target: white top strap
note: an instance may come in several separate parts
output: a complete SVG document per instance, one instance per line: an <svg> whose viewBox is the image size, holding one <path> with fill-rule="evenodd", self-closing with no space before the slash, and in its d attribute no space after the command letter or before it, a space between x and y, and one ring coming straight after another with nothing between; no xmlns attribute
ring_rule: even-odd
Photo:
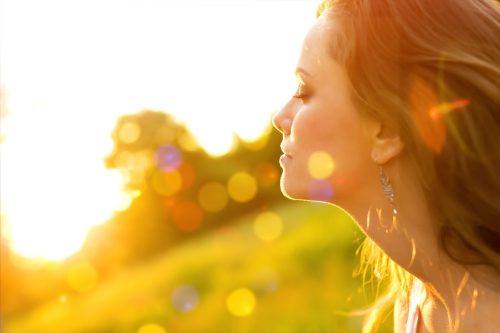
<svg viewBox="0 0 500 333"><path fill-rule="evenodd" d="M409 301L408 312L408 316L405 333L416 333L419 326L419 322L421 321L421 315L419 307L419 304L423 296L424 289L421 281L415 278L414 278L410 294Z"/></svg>

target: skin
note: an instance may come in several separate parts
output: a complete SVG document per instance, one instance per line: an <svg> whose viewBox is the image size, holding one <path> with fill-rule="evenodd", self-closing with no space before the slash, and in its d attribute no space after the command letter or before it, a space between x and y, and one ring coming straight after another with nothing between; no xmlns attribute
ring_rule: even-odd
<svg viewBox="0 0 500 333"><path fill-rule="evenodd" d="M324 152L330 156L335 166L334 171L326 180L334 190L334 201L344 206L356 204L363 189L369 188L377 177L377 170L371 166L369 138L361 118L351 101L347 77L342 68L327 55L324 38L319 25L315 25L306 38L297 69L298 90L296 94L273 119L276 128L284 134L282 148L291 158L283 164L282 190L288 197L298 199L312 199L310 191L316 179L309 173L308 162L314 152ZM352 202L350 193L356 193L356 201Z"/></svg>
<svg viewBox="0 0 500 333"><path fill-rule="evenodd" d="M282 168L281 187L283 193L291 199L322 201L339 206L352 216L362 229L397 263L425 283L427 291L419 304L422 317L419 332L491 332L491 327L500 327L500 318L491 313L500 313L500 295L474 278L479 274L492 274L480 268L471 274L446 256L439 247L434 227L435 221L426 204L426 198L398 134L379 120L361 114L352 99L349 80L344 68L330 57L327 41L329 36L339 27L322 15L308 33L304 41L296 72L298 80L298 91L273 118L273 124L283 134L282 149L286 156L281 159ZM311 171L311 156L318 152L329 157L334 165L333 171L319 181ZM389 177L396 195L397 223L393 223L392 207L384 194L379 180L381 167ZM405 302L397 301L395 311L395 332L404 331L407 315ZM326 194L319 197L316 193L326 190Z"/></svg>

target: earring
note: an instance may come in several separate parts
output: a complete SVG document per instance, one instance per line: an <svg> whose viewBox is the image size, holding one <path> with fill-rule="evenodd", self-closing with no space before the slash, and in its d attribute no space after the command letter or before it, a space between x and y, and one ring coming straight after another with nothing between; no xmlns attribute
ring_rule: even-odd
<svg viewBox="0 0 500 333"><path fill-rule="evenodd" d="M395 205L394 198L395 197L393 188L390 182L389 178L383 171L382 167L380 167L380 180L385 197L387 198L392 207L393 219L397 216L397 210Z"/></svg>

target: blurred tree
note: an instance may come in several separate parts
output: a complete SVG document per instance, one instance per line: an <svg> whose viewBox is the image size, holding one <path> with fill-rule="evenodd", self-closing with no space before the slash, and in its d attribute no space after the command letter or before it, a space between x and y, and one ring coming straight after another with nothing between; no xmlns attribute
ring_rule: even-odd
<svg viewBox="0 0 500 333"><path fill-rule="evenodd" d="M245 142L235 137L235 147L229 154L219 157L210 156L202 150L188 130L166 113L146 110L141 112L121 117L112 132L114 149L104 162L108 168L120 170L125 180L124 188L137 195L126 209L116 213L109 221L93 228L89 233L81 251L61 263L49 263L37 266L20 266L17 258L10 250L4 239L0 242L0 293L0 315L10 315L28 310L50 299L66 299L67 295L78 293L68 282L68 273L72 267L82 262L89 263L96 272L98 282L125 267L140 263L192 237L197 236L252 211L264 210L283 199L278 184L280 171L277 163L280 152L279 144L280 136L269 128L256 142Z"/></svg>
<svg viewBox="0 0 500 333"><path fill-rule="evenodd" d="M278 187L279 172L277 163L280 152L279 146L280 136L270 128L255 142L245 142L235 137L236 147L229 153L220 157L212 157L203 151L186 128L175 122L171 116L162 112L146 110L135 114L123 116L117 122L111 136L115 143L113 152L105 159L107 167L120 170L126 180L126 187L130 192L140 193L126 210L118 213L108 222L93 229L90 234L82 252L98 267L102 275L107 275L123 267L157 254L182 241L228 222L236 217L257 209L264 209L282 198Z"/></svg>

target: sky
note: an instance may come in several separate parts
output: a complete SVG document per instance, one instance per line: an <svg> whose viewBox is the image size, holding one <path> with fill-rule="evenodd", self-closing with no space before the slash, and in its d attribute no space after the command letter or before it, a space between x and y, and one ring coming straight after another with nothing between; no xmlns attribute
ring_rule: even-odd
<svg viewBox="0 0 500 333"><path fill-rule="evenodd" d="M182 1L164 0L1 0L0 5L0 79L2 109L0 155L0 195L3 233L7 234L14 249L22 255L60 259L78 250L91 226L103 222L130 199L122 190L123 180L115 171L105 169L102 159L111 152L113 143L110 135L119 116L149 109L168 112L191 130L202 147L210 154L221 155L231 148L234 133L246 140L256 139L269 124L271 115L279 109L294 92L296 84L294 72L303 38L314 20L318 1L282 0L186 0Z"/></svg>

